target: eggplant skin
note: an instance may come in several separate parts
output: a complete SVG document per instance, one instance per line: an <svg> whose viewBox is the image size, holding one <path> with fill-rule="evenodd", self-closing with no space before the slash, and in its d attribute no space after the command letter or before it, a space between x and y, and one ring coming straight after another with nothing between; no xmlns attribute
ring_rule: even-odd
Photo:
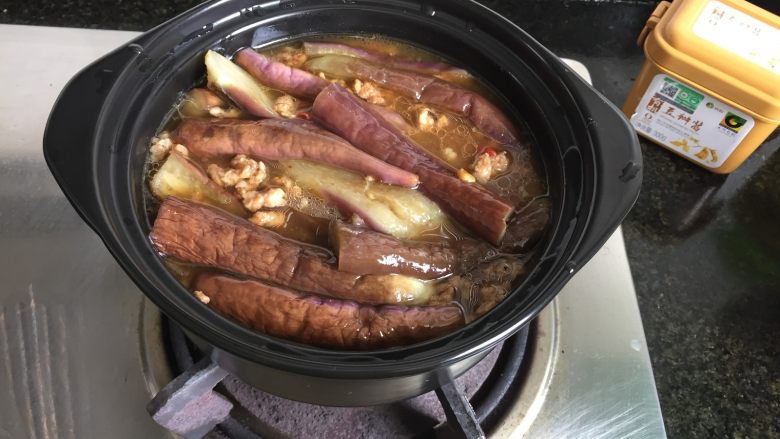
<svg viewBox="0 0 780 439"><path fill-rule="evenodd" d="M351 142L355 146L387 163L416 174L421 181L420 190L456 220L492 244L499 245L505 233L507 220L515 207L479 185L463 182L435 158L413 142L407 135L388 122L367 103L352 95L338 84L332 84L315 99L312 113L314 120ZM345 113L351 117L342 117Z"/></svg>
<svg viewBox="0 0 780 439"><path fill-rule="evenodd" d="M287 239L271 231L234 216L214 207L169 196L161 205L149 238L156 250L162 254L182 261L241 274L312 293L373 304L396 303L414 304L427 303L433 291L429 284L420 280L399 275L377 276L361 276L340 271L329 262L330 256L325 250Z"/></svg>
<svg viewBox="0 0 780 439"><path fill-rule="evenodd" d="M220 274L204 273L195 280L194 289L208 297L208 306L223 315L251 328L269 335L324 348L351 350L379 349L412 344L444 335L464 326L464 319L458 306L450 305L430 307L415 307L390 305L377 307L344 300L329 299L299 293L251 280L243 280Z"/></svg>
<svg viewBox="0 0 780 439"><path fill-rule="evenodd" d="M266 86L283 91L299 98L312 99L316 97L319 92L327 86L329 82L308 72L288 66L282 63L273 61L265 56L247 48L240 51L235 55L234 61L261 83Z"/></svg>
<svg viewBox="0 0 780 439"><path fill-rule="evenodd" d="M375 275L400 274L422 279L437 279L450 274L460 274L476 266L482 257L490 251L491 247L483 242L468 240L437 242L419 241L403 241L384 234L338 222L333 225L331 236L335 241L335 246L338 254L339 270L362 275L371 274Z"/></svg>
<svg viewBox="0 0 780 439"><path fill-rule="evenodd" d="M176 141L185 145L195 155L205 158L243 154L263 160L302 159L326 163L363 174L377 177L385 183L414 188L419 182L417 175L386 163L356 148L343 139L329 132L312 122L298 119L268 119L259 121L223 119L185 119L172 134Z"/></svg>
<svg viewBox="0 0 780 439"><path fill-rule="evenodd" d="M308 61L307 67L314 71L321 71L342 79L358 79L374 82L382 87L392 90L425 104L434 105L465 116L486 135L503 144L513 144L519 141L519 133L501 109L479 94L471 90L454 83L442 80L433 76L395 69L347 56L327 55Z"/></svg>
<svg viewBox="0 0 780 439"><path fill-rule="evenodd" d="M354 47L344 44L336 43L314 42L304 42L304 50L308 56L313 57L332 55L348 56L373 62L390 67L423 73L432 74L448 74L457 77L468 78L470 75L464 70L445 63L433 61L424 61L402 58L388 55L380 52Z"/></svg>

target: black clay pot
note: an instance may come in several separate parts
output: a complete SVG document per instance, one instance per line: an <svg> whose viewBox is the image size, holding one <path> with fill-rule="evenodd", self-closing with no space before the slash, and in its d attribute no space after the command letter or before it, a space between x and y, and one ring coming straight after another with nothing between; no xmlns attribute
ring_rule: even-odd
<svg viewBox="0 0 780 439"><path fill-rule="evenodd" d="M514 24L476 3L465 0L406 1L402 0L295 0L255 4L247 0L210 1L150 31L87 67L68 83L52 111L45 134L44 151L47 163L69 200L143 292L227 370L260 389L291 399L330 405L366 405L398 400L424 393L464 372L497 344L529 323L583 264L589 260L620 223L638 196L641 179L641 156L636 136L619 111L551 53ZM259 47L316 34L381 34L432 50L469 69L494 88L512 117L524 120L548 174L554 220L532 272L505 300L483 318L448 336L411 346L382 351L353 353L312 348L250 331L204 307L170 275L146 238L150 229L144 204L142 167L150 138L158 129L179 93L195 85L204 75L202 56L209 47L231 54L243 46Z"/></svg>

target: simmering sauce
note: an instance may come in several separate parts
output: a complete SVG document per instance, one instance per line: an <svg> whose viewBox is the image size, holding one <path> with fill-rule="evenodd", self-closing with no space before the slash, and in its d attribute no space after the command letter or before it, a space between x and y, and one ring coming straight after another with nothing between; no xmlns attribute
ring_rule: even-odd
<svg viewBox="0 0 780 439"><path fill-rule="evenodd" d="M151 239L173 274L205 305L258 331L300 342L335 349L368 349L407 344L442 335L487 313L508 294L514 282L525 274L525 264L543 233L549 218L546 183L523 127L502 111L490 89L466 71L423 49L385 38L359 36L299 41L262 50L245 49L230 60L212 52L205 54L208 82L183 93L163 128L151 142L146 175L150 221L154 223Z"/></svg>

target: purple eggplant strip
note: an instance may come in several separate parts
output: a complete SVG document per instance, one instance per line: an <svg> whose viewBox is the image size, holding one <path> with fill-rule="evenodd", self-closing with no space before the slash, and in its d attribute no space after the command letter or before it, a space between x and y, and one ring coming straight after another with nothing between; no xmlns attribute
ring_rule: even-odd
<svg viewBox="0 0 780 439"><path fill-rule="evenodd" d="M438 81L445 82L434 77L405 71L395 70L378 66L362 60L339 57L340 61L344 63L345 71L361 80L371 81L383 87L413 98L417 100L421 100L425 89L431 85Z"/></svg>
<svg viewBox="0 0 780 439"><path fill-rule="evenodd" d="M382 87L392 90L426 104L434 105L465 116L479 129L487 135L503 144L517 143L518 134L513 125L499 108L477 93L461 86L432 76L392 69L354 58L332 56L328 58L315 59L309 66L313 69L324 69L328 74L328 68L338 72L340 76L352 76L362 80L374 82Z"/></svg>
<svg viewBox="0 0 780 439"><path fill-rule="evenodd" d="M218 274L203 274L196 279L194 288L208 297L208 306L221 314L233 319L244 325L269 335L321 347L359 350L383 348L410 344L442 336L464 325L464 320L459 307L452 305L429 307L386 306L377 307L364 305L349 301L329 299L299 293L250 280L241 280Z"/></svg>
<svg viewBox="0 0 780 439"><path fill-rule="evenodd" d="M348 56L374 62L391 67L423 73L430 74L449 74L466 77L469 74L464 70L442 62L426 61L421 61L404 58L400 58L366 49L358 48L343 44L337 43L305 42L303 47L308 57L313 57L331 55L339 55Z"/></svg>
<svg viewBox="0 0 780 439"><path fill-rule="evenodd" d="M407 132L411 131L414 127L402 116L398 113L386 107L379 105L373 105L373 107L376 111L379 114L388 122L403 132Z"/></svg>
<svg viewBox="0 0 780 439"><path fill-rule="evenodd" d="M320 91L327 86L329 82L306 71L290 67L285 64L273 61L251 49L243 49L235 55L234 61L262 84L300 98L309 99L314 99Z"/></svg>
<svg viewBox="0 0 780 439"><path fill-rule="evenodd" d="M506 228L506 221L514 207L502 200L481 186L461 181L447 168L436 159L417 145L395 126L389 123L368 104L352 95L336 84L332 84L321 93L315 101L312 112L314 119L366 152L390 164L417 174L422 184L420 190L437 203L454 218L486 240L495 245L500 243ZM348 113L351 117L341 117Z"/></svg>
<svg viewBox="0 0 780 439"><path fill-rule="evenodd" d="M444 81L436 80L422 90L420 101L442 107L454 112L462 113L467 116L474 125L490 137L504 144L515 143L518 139L518 134L509 120L502 111L484 97L460 86Z"/></svg>
<svg viewBox="0 0 780 439"><path fill-rule="evenodd" d="M488 253L491 247L485 243L469 240L445 242L405 241L380 233L339 222L335 224L331 235L337 252L339 270L362 275L372 274L376 275L401 274L421 279L436 279L451 274L460 274L478 265L482 256Z"/></svg>
<svg viewBox="0 0 780 439"><path fill-rule="evenodd" d="M488 100L482 96L475 93L471 97L471 109L468 114L470 121L485 134L494 139L504 144L517 143L521 138L511 122L501 110Z"/></svg>
<svg viewBox="0 0 780 439"><path fill-rule="evenodd" d="M157 251L164 255L186 262L215 268L253 277L303 291L372 304L391 303L424 303L428 298L418 296L426 293L425 288L416 288L423 282L396 276L361 276L340 271L329 262L330 254L316 247L306 245L282 237L275 233L213 207L176 198L171 196L162 203L150 235L150 240Z"/></svg>
<svg viewBox="0 0 780 439"><path fill-rule="evenodd" d="M260 121L215 119L185 119L172 135L176 141L186 146L194 155L205 158L243 154L265 160L304 159L326 163L363 174L377 177L383 182L408 187L415 187L419 181L416 175L386 163L356 148L343 139L323 129L311 122L298 119L269 119Z"/></svg>

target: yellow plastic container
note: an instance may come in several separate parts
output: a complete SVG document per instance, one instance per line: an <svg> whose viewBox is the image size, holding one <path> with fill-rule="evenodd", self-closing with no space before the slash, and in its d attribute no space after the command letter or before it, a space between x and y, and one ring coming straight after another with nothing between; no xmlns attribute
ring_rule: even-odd
<svg viewBox="0 0 780 439"><path fill-rule="evenodd" d="M639 38L639 44L644 46L646 61L622 109L639 134L715 173L729 173L736 169L780 124L780 18L743 0L677 0L672 3L661 2L648 21Z"/></svg>

